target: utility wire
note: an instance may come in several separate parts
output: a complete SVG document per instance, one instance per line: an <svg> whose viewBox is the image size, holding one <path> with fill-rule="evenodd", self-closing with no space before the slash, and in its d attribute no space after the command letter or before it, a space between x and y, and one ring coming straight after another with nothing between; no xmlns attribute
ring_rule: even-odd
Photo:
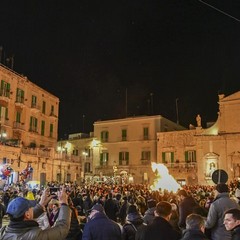
<svg viewBox="0 0 240 240"><path fill-rule="evenodd" d="M207 6L212 8L217 11L233 19L238 22L240 22L240 19L237 18L219 9L201 0L197 0L203 4L207 5Z"/></svg>

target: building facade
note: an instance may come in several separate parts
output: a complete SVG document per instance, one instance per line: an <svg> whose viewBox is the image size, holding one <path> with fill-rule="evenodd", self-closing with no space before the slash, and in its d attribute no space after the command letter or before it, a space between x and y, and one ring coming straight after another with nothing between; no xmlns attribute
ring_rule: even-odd
<svg viewBox="0 0 240 240"><path fill-rule="evenodd" d="M99 121L94 123L94 137L98 143L96 147L99 154L98 158L94 159L93 164L94 173L97 175L116 176L122 176L124 175L128 178L127 181L138 183L146 183L151 182L154 176L151 167L151 162L157 161L157 132L163 132L183 130L183 127L159 115L155 116L150 116L136 117L112 120L104 121Z"/></svg>
<svg viewBox="0 0 240 240"><path fill-rule="evenodd" d="M227 172L229 180L238 179L240 175L240 127L239 123L240 117L240 92L237 92L229 96L219 95L219 106L218 119L211 127L204 129L201 126L201 120L197 118L197 126L195 129L165 133L166 132L159 132L157 136L159 140L157 146L157 162L165 164L168 168L170 173L178 180L183 183L192 184L213 184L212 177L212 173L216 170L222 169Z"/></svg>
<svg viewBox="0 0 240 240"><path fill-rule="evenodd" d="M27 77L21 75L8 68L3 65L0 65L0 82L1 80L0 90L0 159L2 159L2 167L7 164L11 165L13 172L10 180L15 182L20 179L20 174L29 164L33 169L31 178L36 179L46 179L46 176L53 178L53 170L52 159L55 153L57 141L59 101L59 99L30 81Z"/></svg>

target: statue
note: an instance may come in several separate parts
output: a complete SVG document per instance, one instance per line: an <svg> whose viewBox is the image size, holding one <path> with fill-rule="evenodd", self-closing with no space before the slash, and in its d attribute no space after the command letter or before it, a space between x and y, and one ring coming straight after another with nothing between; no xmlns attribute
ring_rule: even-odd
<svg viewBox="0 0 240 240"><path fill-rule="evenodd" d="M198 114L196 118L197 126L197 127L201 127L201 116Z"/></svg>

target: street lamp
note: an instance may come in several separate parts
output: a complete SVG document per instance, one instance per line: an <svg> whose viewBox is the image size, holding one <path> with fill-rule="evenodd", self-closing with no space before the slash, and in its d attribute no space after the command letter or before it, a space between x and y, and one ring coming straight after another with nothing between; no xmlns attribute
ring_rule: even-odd
<svg viewBox="0 0 240 240"><path fill-rule="evenodd" d="M60 163L60 173L59 180L61 184L62 181L62 158L63 160L62 154L62 150L63 150L62 146L62 142L60 142L60 146L57 147L58 154L59 152L60 154L60 159L59 157Z"/></svg>
<svg viewBox="0 0 240 240"><path fill-rule="evenodd" d="M86 168L85 170L86 159L88 155L89 154L85 151L83 151L82 154L84 156L84 160L82 166L83 176L82 174L83 180L84 182L85 180L85 174L86 170L85 172Z"/></svg>

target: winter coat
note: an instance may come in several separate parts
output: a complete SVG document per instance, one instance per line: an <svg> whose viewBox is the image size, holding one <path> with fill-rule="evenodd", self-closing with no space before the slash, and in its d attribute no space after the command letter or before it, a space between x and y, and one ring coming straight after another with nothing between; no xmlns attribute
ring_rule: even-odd
<svg viewBox="0 0 240 240"><path fill-rule="evenodd" d="M143 219L144 223L147 225L152 223L155 216L154 217L154 212L156 208L154 207L150 208L145 212Z"/></svg>
<svg viewBox="0 0 240 240"><path fill-rule="evenodd" d="M230 240L239 240L240 238L240 225L239 225L236 227L232 230L231 229L232 239Z"/></svg>
<svg viewBox="0 0 240 240"><path fill-rule="evenodd" d="M71 217L70 228L67 236L65 240L75 240L82 239L82 232L78 219L77 211L73 206L71 207L70 208L72 212Z"/></svg>
<svg viewBox="0 0 240 240"><path fill-rule="evenodd" d="M232 208L238 208L239 210L239 206L234 200L230 199L229 194L227 193L219 193L216 198L212 203L209 210L206 223L206 227L207 229L211 229L211 239L214 240L230 240L231 238L231 232L227 231L223 223L224 219L224 212L229 209Z"/></svg>
<svg viewBox="0 0 240 240"><path fill-rule="evenodd" d="M100 212L98 212L94 217L94 218L90 220L86 223L84 228L82 240L121 240L122 238L121 229L119 225L115 222L108 218L104 213Z"/></svg>
<svg viewBox="0 0 240 240"><path fill-rule="evenodd" d="M208 239L204 234L202 231L194 229L188 229L184 231L181 240L208 240Z"/></svg>
<svg viewBox="0 0 240 240"><path fill-rule="evenodd" d="M181 234L173 229L173 228L168 221L161 217L155 217L152 223L146 226L140 227L136 234L136 240L178 240L181 238Z"/></svg>
<svg viewBox="0 0 240 240"><path fill-rule="evenodd" d="M186 196L179 204L179 221L178 223L179 227L185 229L186 227L186 219L188 215L194 212L194 208L198 207L198 205L195 201L193 197L189 196Z"/></svg>
<svg viewBox="0 0 240 240"><path fill-rule="evenodd" d="M126 218L126 222L123 226L123 240L135 240L135 236L137 231L143 224L143 219L142 215L139 214L141 213L135 212L133 213L129 213Z"/></svg>
<svg viewBox="0 0 240 240"><path fill-rule="evenodd" d="M111 198L107 199L104 205L104 208L107 216L114 221L117 221L117 215L119 208L118 210L118 206L116 200L115 200Z"/></svg>
<svg viewBox="0 0 240 240"><path fill-rule="evenodd" d="M32 240L64 240L69 232L71 214L70 209L68 206L61 206L58 220L55 225L54 227L47 229L43 230L41 229L36 221L32 220L25 221L15 222L10 221L10 223L6 228L2 228L0 235L0 239L3 240L23 239ZM40 210L41 207L38 204L34 209L34 217L38 217L43 211Z"/></svg>
<svg viewBox="0 0 240 240"><path fill-rule="evenodd" d="M126 201L125 200L120 208L118 215L120 221L122 225L124 224L126 219L128 207L129 205L130 204Z"/></svg>

